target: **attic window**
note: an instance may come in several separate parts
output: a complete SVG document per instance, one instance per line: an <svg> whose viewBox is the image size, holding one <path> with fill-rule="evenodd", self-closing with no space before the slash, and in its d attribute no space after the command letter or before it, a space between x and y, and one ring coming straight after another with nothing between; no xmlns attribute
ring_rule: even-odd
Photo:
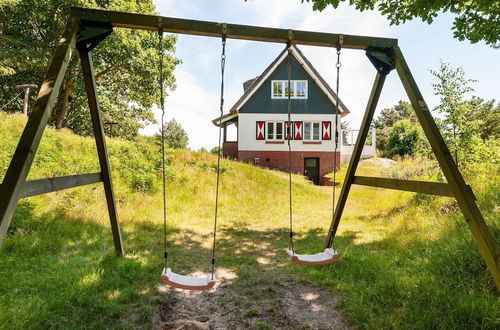
<svg viewBox="0 0 500 330"><path fill-rule="evenodd" d="M291 95L290 95L292 99L307 99L308 84L308 80L291 80L290 82L291 88L288 88L288 80L273 80L271 85L272 89L272 99L284 99L288 98L288 94L290 90Z"/></svg>

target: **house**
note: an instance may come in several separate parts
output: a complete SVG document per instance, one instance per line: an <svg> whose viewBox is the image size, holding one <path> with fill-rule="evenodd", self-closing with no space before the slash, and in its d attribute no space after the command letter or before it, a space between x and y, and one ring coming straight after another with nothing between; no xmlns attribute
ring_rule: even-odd
<svg viewBox="0 0 500 330"><path fill-rule="evenodd" d="M338 114L338 130L340 126L340 118L345 116L350 112L340 99L338 112L336 108L336 94L296 46L291 46L291 61L287 60L288 52L285 48L274 61L257 77L243 83L244 93L225 115L213 120L214 125L223 127L224 136L223 145L223 156L265 167L288 171L288 150L287 139L291 136L291 168L293 173L302 173L317 184L325 184L328 180L322 177L333 170L334 152L334 131L335 115ZM288 122L288 96L287 92L289 64L291 75L291 123ZM237 141L228 140L228 131L231 127L237 130ZM340 137L335 166L340 165ZM336 67L332 63L332 70Z"/></svg>

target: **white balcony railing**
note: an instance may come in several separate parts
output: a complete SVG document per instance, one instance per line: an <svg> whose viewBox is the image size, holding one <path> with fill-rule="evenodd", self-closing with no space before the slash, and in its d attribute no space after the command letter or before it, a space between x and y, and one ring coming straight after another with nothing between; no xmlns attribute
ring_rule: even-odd
<svg viewBox="0 0 500 330"><path fill-rule="evenodd" d="M340 139L339 143L340 145L341 163L345 163L349 161L352 155L353 151L359 132L359 130L340 130ZM376 156L376 132L375 128L371 128L369 132L362 152L361 158L371 158Z"/></svg>

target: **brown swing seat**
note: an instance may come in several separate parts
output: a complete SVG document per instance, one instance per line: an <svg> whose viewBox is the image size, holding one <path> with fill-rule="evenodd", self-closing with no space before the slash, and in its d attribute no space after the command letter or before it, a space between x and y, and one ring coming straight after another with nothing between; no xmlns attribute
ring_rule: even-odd
<svg viewBox="0 0 500 330"><path fill-rule="evenodd" d="M209 274L205 277L190 277L177 274L172 272L170 268L167 268L163 270L161 277L162 282L170 286L181 289L190 290L197 290L202 291L211 289L215 285L216 281L215 275Z"/></svg>
<svg viewBox="0 0 500 330"><path fill-rule="evenodd" d="M330 248L327 248L322 252L310 255L296 254L292 250L287 250L287 254L293 262L297 264L310 266L321 265L329 264L338 260L340 255L334 250Z"/></svg>

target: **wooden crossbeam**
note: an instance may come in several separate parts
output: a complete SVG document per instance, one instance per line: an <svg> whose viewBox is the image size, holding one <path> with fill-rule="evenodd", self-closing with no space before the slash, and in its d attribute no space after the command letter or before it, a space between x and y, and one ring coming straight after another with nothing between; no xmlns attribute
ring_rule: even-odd
<svg viewBox="0 0 500 330"><path fill-rule="evenodd" d="M28 181L25 183L19 198L25 198L52 192L73 188L85 185L94 184L102 181L101 173L91 173L89 174L85 174L66 176L57 177Z"/></svg>
<svg viewBox="0 0 500 330"><path fill-rule="evenodd" d="M454 197L447 183L431 182L386 178L375 177L355 176L352 184L375 187L398 190L434 195L450 197Z"/></svg>
<svg viewBox="0 0 500 330"><path fill-rule="evenodd" d="M366 49L369 47L374 47L391 48L397 45L397 39L350 35L304 31L232 24L193 20L138 14L108 11L94 9L78 8L76 7L72 9L72 15L84 18L86 23L92 20L92 15L106 17L113 27L129 28L143 30L158 31L160 22L162 32L169 32L193 35L219 37L223 36L223 28L225 28L227 38L270 42L285 43L292 37L292 43L317 46L325 46L329 47L336 46L342 43L342 48L357 49ZM96 19L96 25L102 24L102 21ZM339 39L343 39L341 43Z"/></svg>

